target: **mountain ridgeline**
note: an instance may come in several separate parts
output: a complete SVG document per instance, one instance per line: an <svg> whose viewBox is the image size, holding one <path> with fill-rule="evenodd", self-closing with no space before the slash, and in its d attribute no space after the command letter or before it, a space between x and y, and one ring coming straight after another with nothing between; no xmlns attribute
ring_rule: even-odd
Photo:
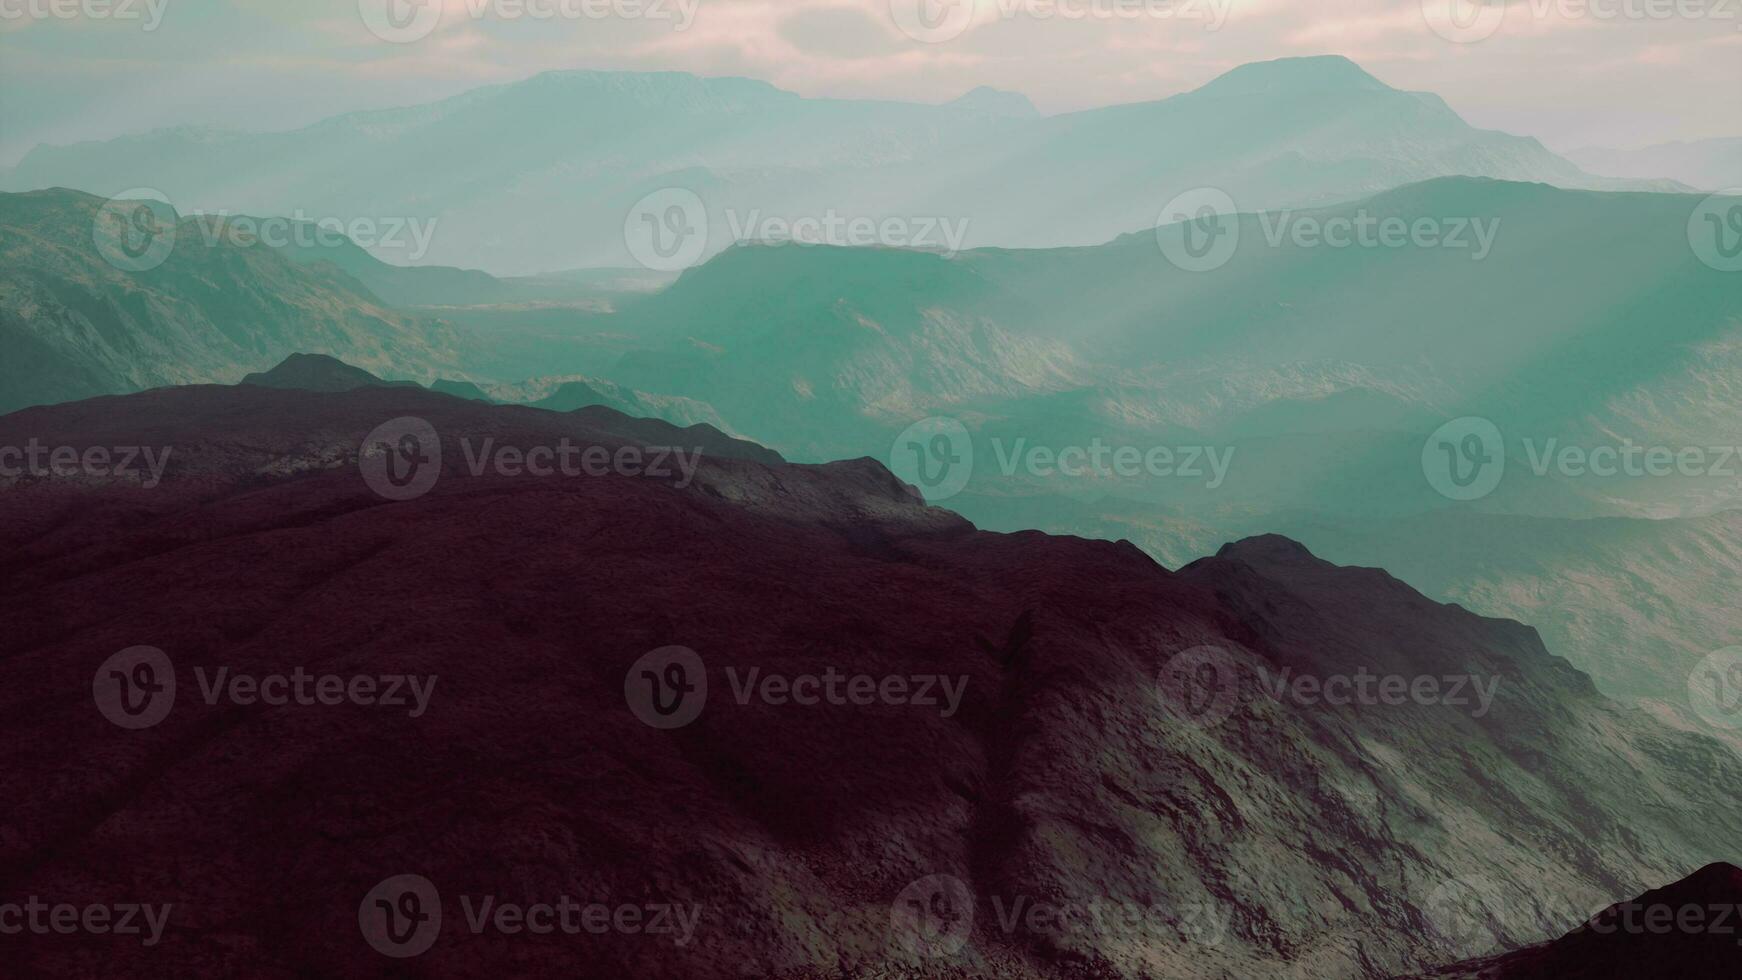
<svg viewBox="0 0 1742 980"><path fill-rule="evenodd" d="M421 106L349 114L291 132L243 133L181 127L96 143L37 147L21 160L6 189L68 186L105 195L144 185L164 193L179 209L323 217L418 220L435 229L426 252L409 258L507 274L635 264L622 239L625 217L642 197L666 187L694 191L708 207L709 252L725 248L739 233L758 238L755 218L936 219L960 224L966 246L1040 247L1097 244L1149 224L1175 194L1205 185L1222 188L1245 210L1329 203L1443 175L1468 175L1596 188L1670 185L1592 176L1530 139L1473 128L1433 95L1394 90L1343 57L1314 57L1244 65L1196 90L1154 101L1041 117L1019 97L981 91L943 105L805 98L753 80L668 73L554 72ZM512 181L479 180L479 174L512 175ZM406 265L405 251L383 256Z"/></svg>

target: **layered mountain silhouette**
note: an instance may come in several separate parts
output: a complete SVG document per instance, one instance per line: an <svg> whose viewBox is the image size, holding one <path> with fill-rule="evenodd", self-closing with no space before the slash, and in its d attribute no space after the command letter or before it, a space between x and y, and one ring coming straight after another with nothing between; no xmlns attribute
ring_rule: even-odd
<svg viewBox="0 0 1742 980"><path fill-rule="evenodd" d="M749 443L594 408L562 414L372 384L336 392L213 385L169 388L0 416L0 444L167 447L162 483L148 489L129 476L29 475L8 481L0 609L12 682L0 690L0 790L13 802L0 848L0 891L78 903L145 894L174 908L150 971L361 975L386 963L355 931L370 890L394 875L426 877L445 911L431 948L405 968L444 974L557 970L588 976L1386 977L1556 937L1553 916L1507 921L1490 947L1473 948L1444 897L1475 878L1534 908L1585 910L1733 854L1741 827L1742 759L1712 740L1668 729L1605 698L1524 626L1433 603L1382 571L1335 567L1284 537L1249 538L1174 572L1125 543L979 531L866 460L803 467ZM427 711L249 705L201 694L213 671L259 676L301 668L324 674L435 677ZM486 895L498 902L681 906L698 911L692 935L513 935L468 925ZM160 648L178 673L175 706L155 727L127 732L101 717L88 698L97 664L139 644ZM736 694L746 673L942 677L960 684L957 703L797 703ZM655 729L627 698L644 654L676 644L696 651L710 685L691 724ZM567 442L610 453L684 447L693 470L542 477L496 464L483 442L520 451ZM1491 699L1327 702L1275 694L1274 679L1357 675L1478 680ZM369 488L361 466L378 425L407 417L424 421L440 444L417 447L434 481L422 495L392 503ZM139 975L138 951L93 937L22 935L8 941L15 969L50 975ZM1183 699L1167 668L1191 650L1220 680ZM945 875L968 897L916 936Z"/></svg>
<svg viewBox="0 0 1742 980"><path fill-rule="evenodd" d="M1430 976L1442 980L1627 980L1637 977L1717 978L1742 974L1742 945L1737 918L1742 915L1742 867L1717 862L1682 880L1604 909L1578 929L1554 941L1498 956L1433 972Z"/></svg>
<svg viewBox="0 0 1742 980"><path fill-rule="evenodd" d="M1343 57L1314 57L1244 65L1196 90L1164 100L1041 117L1021 97L978 91L944 105L804 98L757 81L668 73L554 72L421 106L343 115L297 131L256 134L179 127L102 142L32 149L9 178L11 190L66 185L105 195L144 185L162 192L181 209L335 218L415 219L435 225L426 261L511 274L636 263L622 241L625 218L642 197L666 187L694 191L707 206L710 251L760 233L762 217L929 218L965 221L966 244L1029 247L1096 244L1148 225L1175 194L1206 185L1223 189L1245 210L1345 201L1413 181L1459 174L1597 188L1648 185L1590 175L1531 139L1472 128L1435 96L1392 89Z"/></svg>
<svg viewBox="0 0 1742 980"><path fill-rule="evenodd" d="M1664 143L1631 150L1594 147L1574 151L1567 156L1590 173L1622 178L1667 178L1698 188L1713 190L1733 190L1742 187L1742 137Z"/></svg>

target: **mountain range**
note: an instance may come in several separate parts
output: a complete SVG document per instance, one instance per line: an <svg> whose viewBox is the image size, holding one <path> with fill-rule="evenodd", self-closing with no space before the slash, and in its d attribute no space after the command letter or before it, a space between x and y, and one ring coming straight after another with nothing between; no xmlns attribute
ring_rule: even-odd
<svg viewBox="0 0 1742 980"><path fill-rule="evenodd" d="M1018 96L983 91L944 105L806 98L754 80L669 73L554 72L421 106L348 114L291 132L247 133L181 128L29 151L0 190L72 187L106 196L142 186L161 192L180 210L423 223L431 231L427 249L378 248L389 262L443 264L517 275L573 268L638 264L625 242L625 222L640 200L667 187L695 193L707 213L687 215L683 232L705 234L704 257L738 240L770 237L773 220L828 218L910 221L918 233L898 243L944 247L944 236L924 232L931 221L961 228L960 247L1091 245L1151 225L1174 196L1208 184L1227 192L1242 211L1326 204L1444 175L1484 176L1589 188L1670 188L1673 184L1592 176L1532 139L1472 128L1435 95L1394 90L1345 58L1328 56L1249 64L1173 98L1043 117Z"/></svg>

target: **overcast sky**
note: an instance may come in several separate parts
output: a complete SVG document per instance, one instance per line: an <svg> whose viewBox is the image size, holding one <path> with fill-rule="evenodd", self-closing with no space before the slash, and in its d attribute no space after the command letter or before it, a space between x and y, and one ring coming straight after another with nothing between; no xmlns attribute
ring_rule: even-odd
<svg viewBox="0 0 1742 980"><path fill-rule="evenodd" d="M179 123L255 129L289 128L353 109L412 104L554 68L673 70L760 78L805 95L945 102L980 84L1022 92L1045 112L1160 98L1200 85L1236 64L1294 55L1344 53L1394 87L1437 92L1475 124L1530 135L1561 151L1591 144L1630 147L1674 139L1742 135L1742 0L1518 0L1501 11L1451 10L1472 0L0 0L0 164L10 164L36 143L97 139ZM444 8L436 19L420 20L420 2ZM385 20L386 6L401 4L399 21ZM521 10L557 13L541 20Z"/></svg>

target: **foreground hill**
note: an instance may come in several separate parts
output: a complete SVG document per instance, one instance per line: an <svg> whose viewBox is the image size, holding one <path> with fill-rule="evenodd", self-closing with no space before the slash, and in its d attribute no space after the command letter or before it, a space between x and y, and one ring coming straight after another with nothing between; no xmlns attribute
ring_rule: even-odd
<svg viewBox="0 0 1742 980"><path fill-rule="evenodd" d="M1433 177L1461 174L1580 187L1653 186L1589 175L1532 140L1473 128L1436 96L1394 90L1343 57L1289 59L1243 66L1195 90L1168 99L1052 116L1010 110L1010 97L971 97L940 105L806 98L756 81L672 73L554 72L421 106L349 114L288 133L243 133L179 128L29 152L10 179L14 190L64 184L107 195L138 186L155 187L184 209L440 222L425 260L518 275L563 268L634 265L622 239L625 217L643 196L671 186L697 193L708 209L708 253L741 238L765 237L758 218L937 218L960 223L968 246L1042 247L1095 244L1146 226L1177 193L1205 185L1221 187L1248 209L1330 203ZM480 180L480 174L513 175L513 180Z"/></svg>
<svg viewBox="0 0 1742 980"><path fill-rule="evenodd" d="M873 461L795 467L754 446L592 408L566 415L386 386L318 393L250 386L172 388L0 417L0 445L156 446L162 479L32 474L5 482L0 598L9 682L0 693L0 793L13 802L0 843L0 893L79 903L130 899L173 905L161 942L148 951L103 936L20 935L9 946L18 970L59 976L366 975L393 968L357 931L373 888L399 874L427 878L445 912L428 950L404 968L432 976L560 970L579 976L1385 977L1479 954L1445 918L1449 883L1477 875L1546 909L1585 908L1731 855L1742 834L1742 762L1712 740L1668 730L1605 699L1523 626L1432 603L1381 571L1333 567L1284 538L1253 538L1173 573L1126 544L982 531L921 501ZM433 685L424 709L250 703L204 693L216 670L259 678L298 670L337 677L408 675ZM539 934L469 924L484 899L695 910L690 933ZM178 679L174 707L154 726L126 731L90 702L106 659L141 644L162 650ZM693 466L643 474L536 478L506 464L471 473L484 442L521 451L568 442L646 461L649 447L682 447ZM638 661L673 644L696 651L709 685L693 721L655 729L636 716ZM392 503L368 488L358 450L384 421L427 421L442 452L413 470L427 492ZM891 694L806 704L743 677L829 674L956 691L921 702ZM1336 705L1260 678L1328 680L1360 675L1431 680L1440 695ZM432 442L379 436L365 464L431 456ZM1552 916L1491 937L1505 949L1564 932Z"/></svg>

